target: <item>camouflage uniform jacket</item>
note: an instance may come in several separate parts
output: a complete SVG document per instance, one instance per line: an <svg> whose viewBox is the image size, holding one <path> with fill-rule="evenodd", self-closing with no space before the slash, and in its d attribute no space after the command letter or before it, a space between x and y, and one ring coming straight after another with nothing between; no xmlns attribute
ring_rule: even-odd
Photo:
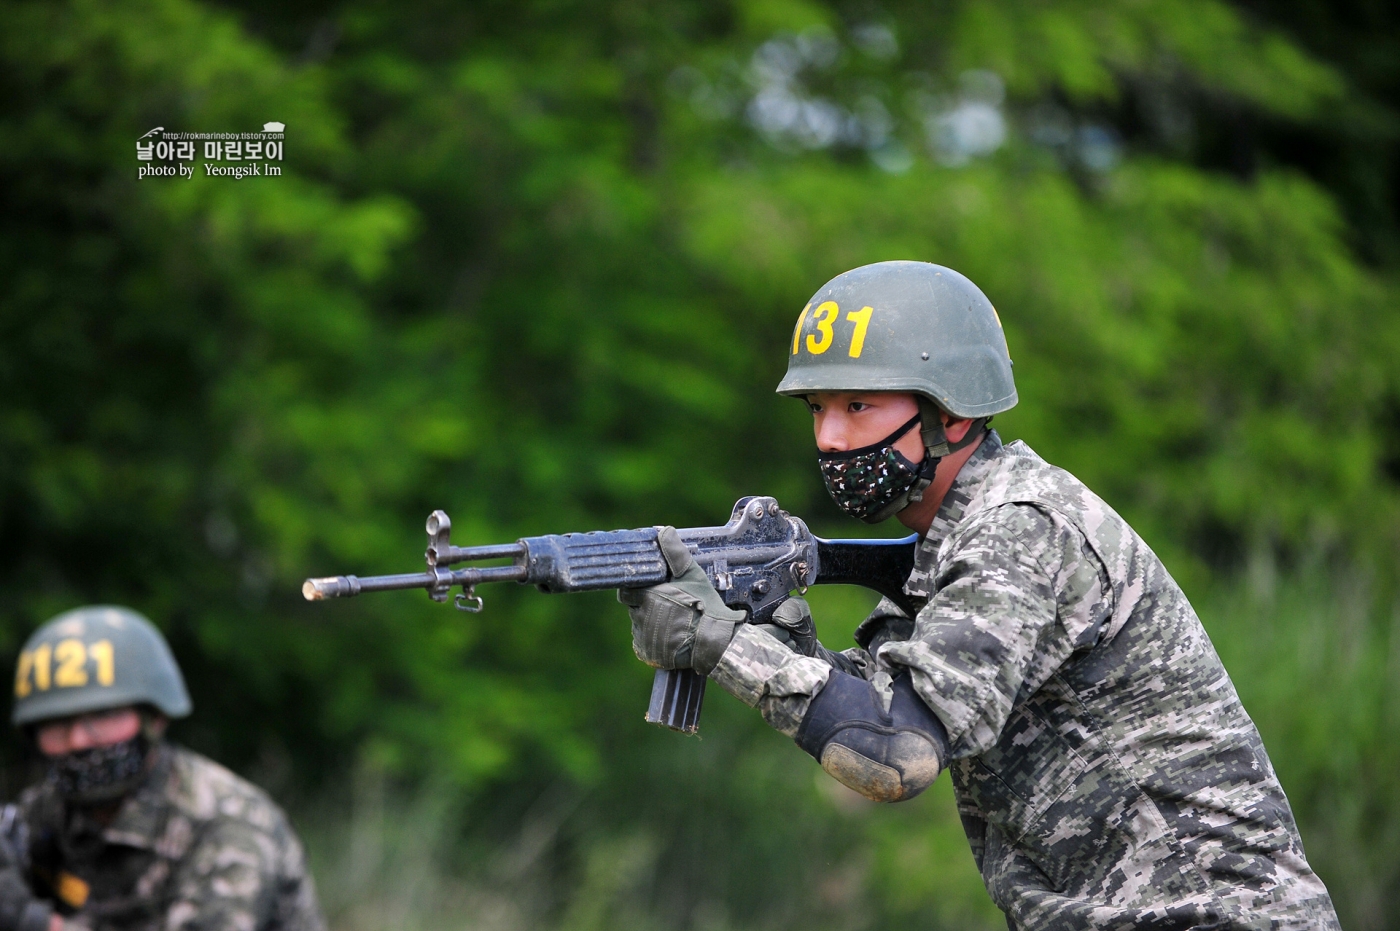
<svg viewBox="0 0 1400 931"><path fill-rule="evenodd" d="M1289 805L1255 728L1190 604L1157 557L1125 521L1072 475L1046 463L1020 441L1004 447L992 432L962 468L922 544L905 590L925 603L913 621L886 600L855 632L860 648L845 653L887 694L890 673L910 669L916 690L947 727L950 749L949 768L965 830L989 893L1014 929L1337 929L1329 894L1308 865ZM744 627L711 677L762 712L771 724L791 736L830 672L825 662L792 653L758 627Z"/></svg>
<svg viewBox="0 0 1400 931"><path fill-rule="evenodd" d="M209 759L165 743L158 748L150 776L124 800L113 821L102 828L80 809L68 810L51 787L43 783L27 789L19 801L30 831L31 883L37 894L51 900L65 917L65 926L107 931L323 931L324 927L300 844L280 809L260 790Z"/></svg>

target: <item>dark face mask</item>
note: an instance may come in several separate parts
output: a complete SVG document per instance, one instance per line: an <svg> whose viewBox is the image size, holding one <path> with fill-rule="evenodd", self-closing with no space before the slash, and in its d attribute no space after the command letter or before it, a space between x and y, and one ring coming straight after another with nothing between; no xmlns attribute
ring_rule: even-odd
<svg viewBox="0 0 1400 931"><path fill-rule="evenodd" d="M150 743L144 735L139 734L129 740L113 745L76 751L50 759L47 777L64 800L76 804L92 804L115 800L135 788L143 780Z"/></svg>
<svg viewBox="0 0 1400 931"><path fill-rule="evenodd" d="M839 507L856 518L869 523L882 521L907 506L916 490L916 483L931 475L939 460L926 455L921 463L913 463L893 447L896 442L921 422L921 416L917 414L886 438L871 445L852 450L818 454L818 461L828 492Z"/></svg>

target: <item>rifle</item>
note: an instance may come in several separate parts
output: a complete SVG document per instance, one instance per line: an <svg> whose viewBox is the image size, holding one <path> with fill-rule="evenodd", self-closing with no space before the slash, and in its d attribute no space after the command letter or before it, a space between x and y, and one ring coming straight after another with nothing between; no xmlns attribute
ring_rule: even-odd
<svg viewBox="0 0 1400 931"><path fill-rule="evenodd" d="M11 803L0 806L0 846L4 846L3 856L23 874L28 872L30 867L30 856L29 829L18 805Z"/></svg>
<svg viewBox="0 0 1400 931"><path fill-rule="evenodd" d="M917 609L902 588L912 569L918 534L901 539L829 540L814 536L801 519L789 515L772 497L750 496L738 500L724 526L679 529L679 536L729 607L747 612L749 623L766 623L794 589L803 594L812 584L857 584L890 598L912 616ZM671 574L657 542L659 527L527 537L508 544L460 547L450 543L451 521L445 512L437 509L427 520L426 572L374 577L342 576L306 579L301 590L308 601L354 596L364 592L425 588L432 600L445 603L453 587L461 586L454 603L459 610L479 612L484 604L474 587L485 582L514 581L551 593L644 587L668 581ZM646 721L688 733L697 732L706 679L692 670L656 670ZM448 569L456 563L511 559L508 565Z"/></svg>

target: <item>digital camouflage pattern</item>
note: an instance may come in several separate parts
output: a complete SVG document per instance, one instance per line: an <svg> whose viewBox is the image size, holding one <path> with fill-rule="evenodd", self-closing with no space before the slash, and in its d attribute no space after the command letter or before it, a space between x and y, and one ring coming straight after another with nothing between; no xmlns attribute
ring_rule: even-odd
<svg viewBox="0 0 1400 931"><path fill-rule="evenodd" d="M1154 553L1113 510L1070 474L1046 463L1020 442L1003 447L993 431L963 467L919 551L906 591L927 601L912 621L886 600L855 632L860 648L845 653L878 687L892 668L909 667L918 692L946 725L951 749L950 769L963 823L988 891L1014 928L1054 930L1090 928L1338 929L1327 889L1309 867L1288 803L1256 730L1190 604ZM711 677L763 713L773 726L791 736L827 675L826 663L794 654L760 629L742 630Z"/></svg>
<svg viewBox="0 0 1400 931"><path fill-rule="evenodd" d="M68 810L51 785L44 783L27 789L19 801L30 830L31 884L37 894L55 903L67 927L101 931L323 931L324 925L300 844L280 809L260 790L214 762L187 750L163 743L148 778L124 801L114 820L104 829L81 809Z"/></svg>
<svg viewBox="0 0 1400 931"><path fill-rule="evenodd" d="M859 519L869 522L886 519L908 502L906 494L924 474L919 465L912 463L893 445L919 422L918 415L885 439L868 447L846 451L820 453L818 457L820 470L828 492L842 510Z"/></svg>

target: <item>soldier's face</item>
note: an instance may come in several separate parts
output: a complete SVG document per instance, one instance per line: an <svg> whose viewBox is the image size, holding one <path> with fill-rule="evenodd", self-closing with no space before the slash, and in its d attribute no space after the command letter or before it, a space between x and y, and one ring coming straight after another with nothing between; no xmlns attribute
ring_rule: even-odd
<svg viewBox="0 0 1400 931"><path fill-rule="evenodd" d="M135 707L128 707L86 714L44 722L37 727L36 740L41 752L48 756L57 756L94 747L112 746L134 738L141 731L142 719Z"/></svg>
<svg viewBox="0 0 1400 931"><path fill-rule="evenodd" d="M820 452L841 452L868 446L883 440L918 413L918 406L914 394L887 392L817 392L807 397L813 416L816 442ZM920 430L915 427L896 441L893 448L911 462L917 463L925 457Z"/></svg>

